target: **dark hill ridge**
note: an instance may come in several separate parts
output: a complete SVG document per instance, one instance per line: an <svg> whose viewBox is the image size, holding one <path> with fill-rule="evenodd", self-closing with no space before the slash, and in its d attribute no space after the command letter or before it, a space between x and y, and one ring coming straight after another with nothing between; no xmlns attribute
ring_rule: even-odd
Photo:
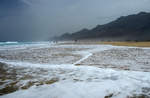
<svg viewBox="0 0 150 98"><path fill-rule="evenodd" d="M57 39L62 40L76 40L93 39L107 41L130 41L128 40L135 41L150 41L150 13L142 12L140 12L140 13L132 15L127 16L123 16L114 21L111 22L107 24L102 25L98 25L94 28L90 30L86 29L81 30L77 32L71 34L67 33L62 35L63 36L57 37Z"/></svg>

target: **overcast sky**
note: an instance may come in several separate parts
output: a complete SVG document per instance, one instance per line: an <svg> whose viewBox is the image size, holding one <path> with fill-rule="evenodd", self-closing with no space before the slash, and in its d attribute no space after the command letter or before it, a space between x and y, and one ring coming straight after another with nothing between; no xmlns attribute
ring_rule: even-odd
<svg viewBox="0 0 150 98"><path fill-rule="evenodd" d="M67 32L71 33L79 30L83 28L92 28L99 24L104 24L109 22L121 16L125 16L126 15L140 13L138 12L143 11L150 12L150 0L0 0L0 41L21 41L25 40L27 41L33 39L33 40L37 39L42 40L46 39L49 37L62 34Z"/></svg>

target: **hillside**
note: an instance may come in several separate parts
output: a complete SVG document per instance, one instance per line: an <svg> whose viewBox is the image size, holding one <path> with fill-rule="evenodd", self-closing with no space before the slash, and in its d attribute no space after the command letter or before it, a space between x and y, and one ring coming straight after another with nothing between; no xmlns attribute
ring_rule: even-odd
<svg viewBox="0 0 150 98"><path fill-rule="evenodd" d="M93 39L105 41L149 41L150 39L150 13L142 12L140 12L140 13L127 16L123 16L107 24L102 25L98 25L94 28L90 30L86 29L81 30L77 32L70 34L71 33L66 33L58 37L53 38L59 40L76 40Z"/></svg>

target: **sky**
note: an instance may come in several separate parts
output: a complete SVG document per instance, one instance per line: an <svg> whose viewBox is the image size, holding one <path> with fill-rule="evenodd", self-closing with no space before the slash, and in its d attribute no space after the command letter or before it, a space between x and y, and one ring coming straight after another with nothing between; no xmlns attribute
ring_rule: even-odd
<svg viewBox="0 0 150 98"><path fill-rule="evenodd" d="M0 0L0 41L18 41L45 40L51 37L60 35L64 33L72 33L80 30L84 28L86 28L90 29L100 24L105 24L118 18L121 16L124 16L132 14L136 14L142 11L149 12L150 12L150 0Z"/></svg>

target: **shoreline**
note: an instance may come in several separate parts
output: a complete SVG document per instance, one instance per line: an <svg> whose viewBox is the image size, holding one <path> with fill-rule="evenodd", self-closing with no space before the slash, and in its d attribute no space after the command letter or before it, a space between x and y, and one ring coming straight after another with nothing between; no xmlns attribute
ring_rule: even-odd
<svg viewBox="0 0 150 98"><path fill-rule="evenodd" d="M61 42L60 40L60 43L58 41L58 44L65 44L69 45L67 44L76 44L74 45L78 44L76 45L81 44L92 45L90 44L94 45L92 44L99 45L109 45L118 46L122 46L137 47L150 47L150 41L138 41L140 42L132 41L100 41L86 40L81 40L77 41L63 41Z"/></svg>
<svg viewBox="0 0 150 98"><path fill-rule="evenodd" d="M127 47L107 45L98 44L90 43L86 42L87 44L79 42L73 43L75 42L59 42L53 45L46 44L41 46L41 45L35 47L31 47L20 49L21 45L18 49L14 50L10 49L6 50L0 50L1 59L7 59L0 63L0 68L2 72L0 76L0 97L5 98L12 98L12 96L16 98L21 98L23 94L25 98L34 98L39 96L42 98L49 97L53 97L62 98L70 98L70 95L76 98L83 98L81 97L87 98L89 94L91 98L105 98L111 95L112 96L118 98L124 98L128 96L142 96L149 97L150 87L149 83L150 79L150 69L149 65L150 63L149 59L150 55L150 48L147 49L143 48ZM86 89L90 89L89 93ZM143 92L147 89L147 93ZM78 94L74 94L75 91ZM42 97L39 95L45 95Z"/></svg>

